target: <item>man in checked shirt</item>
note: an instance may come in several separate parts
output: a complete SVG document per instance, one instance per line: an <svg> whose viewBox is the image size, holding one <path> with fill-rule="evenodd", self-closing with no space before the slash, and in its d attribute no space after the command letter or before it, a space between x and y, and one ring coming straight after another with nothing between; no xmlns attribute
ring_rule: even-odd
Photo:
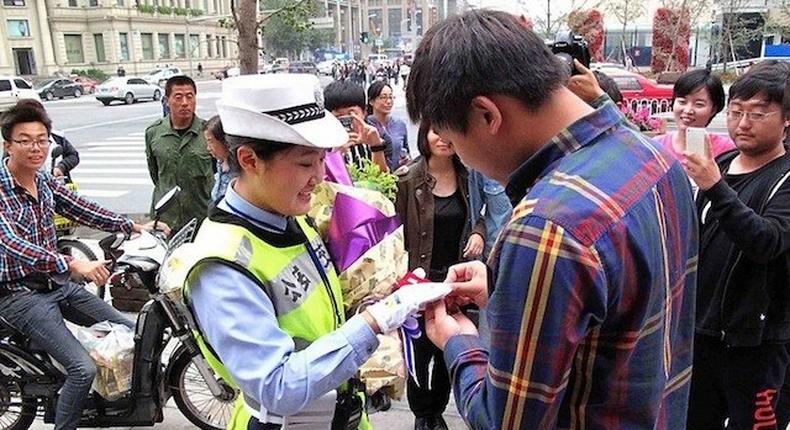
<svg viewBox="0 0 790 430"><path fill-rule="evenodd" d="M430 306L426 313L426 334L444 352L460 412L469 426L476 429L678 429L685 428L692 360L698 229L689 180L674 157L628 126L611 101L594 110L565 87L567 72L536 34L523 28L518 18L505 13L483 10L452 17L429 29L416 52L407 89L408 109L412 120L428 121L444 140L452 143L464 163L505 185L515 209L489 260L491 273L482 262L452 266L449 277L456 299ZM472 323L454 306L471 301L486 309L491 341L482 344Z"/></svg>
<svg viewBox="0 0 790 430"><path fill-rule="evenodd" d="M134 323L103 301L69 280L69 275L79 275L98 284L104 284L109 276L105 261L83 261L57 253L53 216L56 212L85 225L109 232L137 233L151 227L137 224L125 217L113 213L70 191L52 176L39 170L47 160L51 122L44 111L27 106L14 106L2 115L0 129L8 157L0 165L0 317L27 336L66 368L67 378L60 393L56 410L55 429L75 429L82 413L83 401L88 393L97 370L93 360L64 324L64 317L77 324L88 325L107 320L134 328Z"/></svg>

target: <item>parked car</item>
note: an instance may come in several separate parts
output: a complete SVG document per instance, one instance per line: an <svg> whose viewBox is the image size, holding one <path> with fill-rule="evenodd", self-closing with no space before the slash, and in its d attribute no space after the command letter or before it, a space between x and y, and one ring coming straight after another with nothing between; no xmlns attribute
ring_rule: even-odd
<svg viewBox="0 0 790 430"><path fill-rule="evenodd" d="M227 76L225 77L235 77L240 75L240 68L238 67L232 67L228 69L227 68L226 74Z"/></svg>
<svg viewBox="0 0 790 430"><path fill-rule="evenodd" d="M99 84L98 80L85 76L78 76L73 78L74 81L81 84L83 90L83 94L93 94L96 88Z"/></svg>
<svg viewBox="0 0 790 430"><path fill-rule="evenodd" d="M0 75L0 112L4 111L16 104L19 99L31 99L40 100L38 93L34 89L32 84L23 78L15 76L4 76Z"/></svg>
<svg viewBox="0 0 790 430"><path fill-rule="evenodd" d="M127 104L131 104L141 99L145 99L160 100L162 93L162 89L157 85L150 84L140 77L128 76L124 77L117 77L111 78L99 85L95 93L95 97L107 107L112 101L119 100L123 101Z"/></svg>
<svg viewBox="0 0 790 430"><path fill-rule="evenodd" d="M174 76L183 74L180 68L176 67L165 67L167 68L155 69L145 76L145 81L150 84L159 86L164 87L168 79Z"/></svg>
<svg viewBox="0 0 790 430"><path fill-rule="evenodd" d="M331 60L327 61L319 62L316 66L320 74L327 75L332 75L332 72L335 62Z"/></svg>
<svg viewBox="0 0 790 430"><path fill-rule="evenodd" d="M48 79L38 83L35 88L40 98L50 101L56 98L62 99L65 97L73 97L78 98L82 96L83 92L83 88L81 84L70 79L62 78L56 78L54 79Z"/></svg>
<svg viewBox="0 0 790 430"><path fill-rule="evenodd" d="M288 65L288 73L296 73L315 74L319 73L318 69L313 62L303 61L298 61L292 62Z"/></svg>
<svg viewBox="0 0 790 430"><path fill-rule="evenodd" d="M604 69L603 72L614 80L623 96L624 100L630 105L632 109L636 109L641 106L650 106L652 114L664 112L668 111L672 109L672 104L673 86L657 84L656 82L639 74L617 69Z"/></svg>

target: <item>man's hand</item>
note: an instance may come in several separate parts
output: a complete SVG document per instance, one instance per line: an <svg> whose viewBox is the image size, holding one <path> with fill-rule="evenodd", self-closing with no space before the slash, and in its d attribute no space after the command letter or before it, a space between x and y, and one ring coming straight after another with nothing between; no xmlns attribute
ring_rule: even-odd
<svg viewBox="0 0 790 430"><path fill-rule="evenodd" d="M169 226L165 223L161 221L157 222L151 221L143 225L135 223L132 230L136 233L140 233L145 230L146 231L154 231L154 223L157 230L163 232L166 237L170 236L171 230Z"/></svg>
<svg viewBox="0 0 790 430"><path fill-rule="evenodd" d="M355 112L351 112L350 115L353 122L353 128L358 137L358 141L369 146L380 146L382 143L380 135L376 128L366 123L362 117Z"/></svg>
<svg viewBox="0 0 790 430"><path fill-rule="evenodd" d="M689 176L697 185L703 191L707 191L721 180L721 172L715 160L709 135L705 134L705 154L703 155L688 151L683 152L685 159L681 162Z"/></svg>
<svg viewBox="0 0 790 430"><path fill-rule="evenodd" d="M400 327L409 316L413 315L430 303L443 299L452 291L448 285L437 283L418 283L404 286L383 299L367 307L363 313L368 315L363 315L373 330L378 333L388 333ZM371 325L368 316L376 323Z"/></svg>
<svg viewBox="0 0 790 430"><path fill-rule="evenodd" d="M597 79L591 70L581 64L578 60L574 59L574 66L580 74L572 76L568 81L567 88L587 103L590 104L605 93L598 83Z"/></svg>
<svg viewBox="0 0 790 430"><path fill-rule="evenodd" d="M110 275L109 271L106 266L109 262L105 260L95 261L90 261L78 259L72 259L69 264L69 271L73 274L78 274L88 280L98 285L105 285Z"/></svg>
<svg viewBox="0 0 790 430"><path fill-rule="evenodd" d="M60 178L65 176L65 174L59 167L55 167L52 171L52 175L56 178Z"/></svg>
<svg viewBox="0 0 790 430"><path fill-rule="evenodd" d="M444 350L447 342L451 337L462 334L478 335L477 329L472 321L459 311L449 315L444 301L439 301L427 306L425 313L425 321L426 333L431 341L440 349Z"/></svg>
<svg viewBox="0 0 790 430"><path fill-rule="evenodd" d="M464 249L463 253L463 257L473 259L480 257L483 253L485 242L482 236L477 233L473 233L469 238Z"/></svg>
<svg viewBox="0 0 790 430"><path fill-rule="evenodd" d="M465 299L474 303L482 310L487 304L488 298L488 275L487 266L483 263L479 261L474 261L455 265L450 267L445 282L450 285L452 289L451 296L461 299Z"/></svg>

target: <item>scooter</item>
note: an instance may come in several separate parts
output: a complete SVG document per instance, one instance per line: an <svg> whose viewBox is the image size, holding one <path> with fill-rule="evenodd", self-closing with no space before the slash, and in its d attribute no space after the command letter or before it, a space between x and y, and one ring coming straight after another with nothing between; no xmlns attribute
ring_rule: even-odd
<svg viewBox="0 0 790 430"><path fill-rule="evenodd" d="M110 401L93 392L89 394L79 427L151 426L164 420L163 409L171 395L182 413L199 428L209 430L225 429L238 394L230 385L214 374L202 356L192 334L196 325L184 303L159 292L156 278L161 264L152 257L124 254L122 247L127 239L124 234L115 234L104 238L99 243L107 258L112 261L112 274L109 281L115 285L144 286L151 298L138 315L134 338L134 355L130 390L119 399ZM49 356L7 321L0 317L0 430L25 430L31 426L37 415L42 416L45 423L54 423L58 393L66 377ZM194 219L167 242L168 253L191 239L196 228ZM156 218L175 202L178 186L155 205ZM171 341L177 339L180 343L166 361L162 361L163 352ZM157 240L165 240L157 234Z"/></svg>

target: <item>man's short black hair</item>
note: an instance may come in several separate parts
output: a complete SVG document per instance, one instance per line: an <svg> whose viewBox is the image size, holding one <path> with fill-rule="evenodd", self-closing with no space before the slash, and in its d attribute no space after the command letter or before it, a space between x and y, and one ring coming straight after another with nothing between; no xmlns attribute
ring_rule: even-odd
<svg viewBox="0 0 790 430"><path fill-rule="evenodd" d="M614 103L619 105L623 100L622 94L613 78L598 70L594 70L593 73L598 83L601 88L609 97Z"/></svg>
<svg viewBox="0 0 790 430"><path fill-rule="evenodd" d="M537 110L545 103L553 92L562 87L568 78L567 73L542 39L522 25L516 16L503 12L488 10L475 10L446 19L432 27L424 36L415 54L406 91L409 115L414 122L427 121L437 127L465 132L468 125L468 111L473 98L479 96L503 95L518 98L528 109Z"/></svg>
<svg viewBox="0 0 790 430"><path fill-rule="evenodd" d="M0 118L0 130L5 141L11 141L13 129L16 125L24 123L39 122L45 126L48 134L51 132L51 120L43 109L36 108L24 103L21 105L17 104L6 111Z"/></svg>
<svg viewBox="0 0 790 430"><path fill-rule="evenodd" d="M709 125L713 118L725 108L725 95L723 86L719 77L711 73L711 71L706 69L697 69L686 72L678 78L673 87L673 92L672 105L676 99L686 97L702 88L706 89L711 100L714 106L714 113L708 122Z"/></svg>
<svg viewBox="0 0 790 430"><path fill-rule="evenodd" d="M766 102L773 103L777 103L781 106L783 106L786 79L790 76L790 64L773 60L760 62L761 63L751 68L748 72L737 79L730 88L729 93L729 101L731 102L736 99L744 101L757 96L763 98ZM785 110L784 115L790 113Z"/></svg>
<svg viewBox="0 0 790 430"><path fill-rule="evenodd" d="M178 75L172 77L167 80L165 87L165 97L169 97L171 93L173 86L177 86L190 85L193 89L194 93L197 94L197 90L196 85L193 79L187 76L183 75Z"/></svg>
<svg viewBox="0 0 790 430"><path fill-rule="evenodd" d="M352 107L358 107L365 111L366 105L365 91L363 87L350 81L347 80L343 81L335 81L328 85L324 90L324 98L325 108L330 111Z"/></svg>

